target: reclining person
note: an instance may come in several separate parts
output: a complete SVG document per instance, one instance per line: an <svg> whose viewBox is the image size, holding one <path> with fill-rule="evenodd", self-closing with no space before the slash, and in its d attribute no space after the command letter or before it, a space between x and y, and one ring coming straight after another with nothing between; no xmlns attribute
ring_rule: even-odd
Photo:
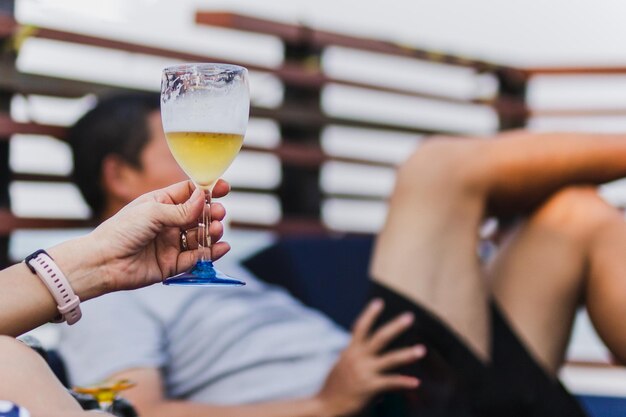
<svg viewBox="0 0 626 417"><path fill-rule="evenodd" d="M247 286L233 289L153 286L140 291L116 294L88 305L82 322L64 332L61 351L67 363L72 383L79 385L93 383L105 378L130 378L138 384L125 395L143 416L181 416L200 415L296 417L301 416L350 415L360 410L375 394L392 389L416 389L419 382L415 377L383 374L388 368L418 360L425 353L422 346L409 347L384 355L378 355L387 342L410 325L411 315L402 315L371 335L370 329L383 305L376 301L367 309L356 327L352 338L330 320L302 305L281 289L263 284L252 277L246 277ZM76 183L96 215L103 220L112 215L137 194L186 178L169 152L161 126L158 95L129 94L104 99L75 125L69 136L74 153ZM254 403L254 406L229 406Z"/></svg>
<svg viewBox="0 0 626 417"><path fill-rule="evenodd" d="M414 316L404 316L404 326L411 326L398 345L416 347L423 342L430 354L408 370L421 377L421 388L409 397L404 414L420 416L584 416L584 411L556 380L556 372L562 363L575 311L582 299L599 333L617 358L626 359L626 342L620 332L624 296L622 272L626 267L621 252L626 240L626 227L619 212L602 201L590 185L626 176L626 139L622 136L573 134L535 134L516 132L502 135L496 140L468 139L436 139L424 145L400 168L386 223L377 240L370 271L377 295L386 301L385 318L410 309ZM208 404L249 404L314 396L324 386L323 392L336 391L328 381L344 367L341 362L331 371L347 341L347 335L322 316L301 306L280 290L249 279L248 289L191 292L187 289L154 287L92 304L91 320L67 335L63 348L76 382L82 383L112 376L133 378L140 385L127 393L143 416L205 414L229 416L299 415L278 413L290 407L222 407ZM102 118L103 127L83 127L84 134L73 136L78 183L97 213L105 217L132 194L132 189L149 183L148 155L159 154L158 168L166 171L167 150L154 140L143 147L134 145L142 161L133 166L111 151L86 165L85 153L93 152L97 139L88 134L118 123L108 115ZM487 214L522 219L490 265L482 265L477 256L478 228ZM100 207L88 195L96 177L101 186ZM150 117L153 135L160 131L155 107ZM349 412L360 410L371 396L363 394ZM362 320L369 325L372 316L371 309ZM360 390L362 381L350 385Z"/></svg>

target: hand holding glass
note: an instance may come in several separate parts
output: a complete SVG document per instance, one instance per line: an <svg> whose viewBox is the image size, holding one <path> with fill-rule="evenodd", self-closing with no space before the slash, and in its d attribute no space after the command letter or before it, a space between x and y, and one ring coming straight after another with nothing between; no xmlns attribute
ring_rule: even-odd
<svg viewBox="0 0 626 417"><path fill-rule="evenodd" d="M196 265L188 271L166 279L163 284L172 285L245 285L242 281L229 278L214 268L211 258L211 244L208 231L211 219L209 209L212 188L217 180L230 165L241 148L248 121L249 107L248 75L246 68L225 64L210 64L182 64L166 68L163 72L161 94L161 110L163 125L170 150L177 162L194 183L205 192L207 203L203 214L198 223L198 259Z"/></svg>

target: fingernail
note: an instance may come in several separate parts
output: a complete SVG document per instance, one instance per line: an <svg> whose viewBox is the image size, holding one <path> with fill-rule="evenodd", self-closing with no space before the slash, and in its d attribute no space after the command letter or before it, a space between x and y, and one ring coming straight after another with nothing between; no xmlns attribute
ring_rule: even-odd
<svg viewBox="0 0 626 417"><path fill-rule="evenodd" d="M401 319L402 323L407 324L408 324L412 323L414 319L414 315L410 312L406 312L401 315Z"/></svg>
<svg viewBox="0 0 626 417"><path fill-rule="evenodd" d="M424 345L416 345L413 349L413 351L414 355L418 358L420 358L424 357L426 353L426 349Z"/></svg>
<svg viewBox="0 0 626 417"><path fill-rule="evenodd" d="M414 379L413 384L414 388L420 387L419 386L421 382L418 378Z"/></svg>
<svg viewBox="0 0 626 417"><path fill-rule="evenodd" d="M372 308L378 310L382 308L383 308L384 304L383 300L379 298L372 300L370 304Z"/></svg>

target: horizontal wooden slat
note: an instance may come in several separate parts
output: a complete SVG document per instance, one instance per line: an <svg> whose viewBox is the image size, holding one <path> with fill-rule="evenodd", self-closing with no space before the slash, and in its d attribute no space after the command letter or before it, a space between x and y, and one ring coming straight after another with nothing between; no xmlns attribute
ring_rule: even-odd
<svg viewBox="0 0 626 417"><path fill-rule="evenodd" d="M69 176L49 174L25 173L11 173L11 181L54 183L73 183L73 179ZM269 194L268 190L259 188L240 186L232 186L232 192L243 192L261 194Z"/></svg>
<svg viewBox="0 0 626 417"><path fill-rule="evenodd" d="M624 369L624 366L617 363L609 362L591 361L571 360L567 360L566 365L586 368L607 369Z"/></svg>
<svg viewBox="0 0 626 417"><path fill-rule="evenodd" d="M314 89L318 89L327 84L336 84L398 94L437 100L452 103L467 103L488 104L492 102L488 99L478 98L474 100L465 100L442 95L425 93L358 82L327 77L319 68L304 67L293 63L286 63L280 67L274 68L256 65L240 61L228 61L232 63L243 66L255 71L271 73L287 84ZM70 32L46 28L39 28L32 30L31 36L47 39L124 51L171 58L191 62L219 62L223 60L218 57L156 47L128 42L102 38ZM63 93L63 89L59 87L59 93L54 95L66 95L69 93ZM70 91L78 90L79 86L73 87L69 82ZM27 82L22 82L23 87L32 89ZM107 87L95 84L98 90ZM5 82L1 84L11 85Z"/></svg>
<svg viewBox="0 0 626 417"><path fill-rule="evenodd" d="M53 229L76 228L84 228L93 226L93 222L87 220L67 219L32 218L21 217L17 217L9 211L5 209L0 209L0 236L7 236L13 231L19 229Z"/></svg>
<svg viewBox="0 0 626 417"><path fill-rule="evenodd" d="M72 177L68 176L49 174L25 173L11 173L11 181L35 182L42 183L57 183L55 184L73 183ZM268 189L255 187L237 186L238 185L230 187L232 192L239 192L252 193L260 195L274 195L273 189L269 188Z"/></svg>
<svg viewBox="0 0 626 417"><path fill-rule="evenodd" d="M413 58L459 66L474 68L479 71L494 71L508 67L484 61L466 58L449 54L419 49L390 42L352 36L318 30L307 26L287 24L234 13L222 12L201 11L196 13L196 23L267 34L276 36L289 43L305 45L320 49L329 46L340 46L386 54Z"/></svg>
<svg viewBox="0 0 626 417"><path fill-rule="evenodd" d="M30 94L65 97L70 98L82 97L88 94L95 94L100 95L124 91L141 91L130 88L122 88L110 85L59 78L19 72L11 60L0 58L0 91L29 95Z"/></svg>
<svg viewBox="0 0 626 417"><path fill-rule="evenodd" d="M15 230L26 229L55 229L90 228L95 226L95 222L87 220L66 219L32 218L18 217L14 215L6 209L0 209L0 236L6 236ZM317 234L328 233L328 229L318 220L314 218L292 218L286 217L276 224L266 225L244 222L235 221L231 223L232 227L236 228L252 230L272 230L279 234Z"/></svg>
<svg viewBox="0 0 626 417"><path fill-rule="evenodd" d="M616 66L614 67L536 67L524 68L522 71L531 76L542 75L589 75L612 74L626 74L626 67L620 66Z"/></svg>
<svg viewBox="0 0 626 417"><path fill-rule="evenodd" d="M0 140L9 138L13 134L26 134L47 135L52 136L58 139L64 139L66 135L67 130L65 127L32 123L24 123L13 121L7 113L0 113Z"/></svg>
<svg viewBox="0 0 626 417"><path fill-rule="evenodd" d="M236 221L231 222L230 225L234 228L247 230L270 231L282 236L297 235L325 235L330 233L329 229L322 224L320 220L313 218L305 218L283 217L278 223L270 225L265 225Z"/></svg>
<svg viewBox="0 0 626 417"><path fill-rule="evenodd" d="M0 38L5 38L12 35L16 30L18 26L13 17L12 16L2 12L0 12Z"/></svg>
<svg viewBox="0 0 626 417"><path fill-rule="evenodd" d="M529 115L532 117L591 117L614 116L626 116L626 108L600 108L598 109L548 109L530 110Z"/></svg>
<svg viewBox="0 0 626 417"><path fill-rule="evenodd" d="M48 183L64 183L73 182L69 176L52 174L25 173L15 173L15 172L11 174L10 179L12 181L39 182Z"/></svg>

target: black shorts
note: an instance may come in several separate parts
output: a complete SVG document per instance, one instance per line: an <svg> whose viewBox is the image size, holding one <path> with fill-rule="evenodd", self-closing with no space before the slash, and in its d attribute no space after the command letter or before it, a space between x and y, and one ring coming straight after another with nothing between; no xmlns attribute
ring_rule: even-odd
<svg viewBox="0 0 626 417"><path fill-rule="evenodd" d="M422 343L427 346L428 354L425 359L398 371L419 377L422 383L419 389L411 392L384 395L374 403L368 415L382 417L583 417L587 415L574 397L570 395L558 381L544 372L520 341L494 303L491 306L491 363L485 364L473 354L451 329L430 313L398 294L380 285L374 285L372 296L384 299L386 306L379 325L406 311L411 311L415 316L413 328L396 341L390 349Z"/></svg>

